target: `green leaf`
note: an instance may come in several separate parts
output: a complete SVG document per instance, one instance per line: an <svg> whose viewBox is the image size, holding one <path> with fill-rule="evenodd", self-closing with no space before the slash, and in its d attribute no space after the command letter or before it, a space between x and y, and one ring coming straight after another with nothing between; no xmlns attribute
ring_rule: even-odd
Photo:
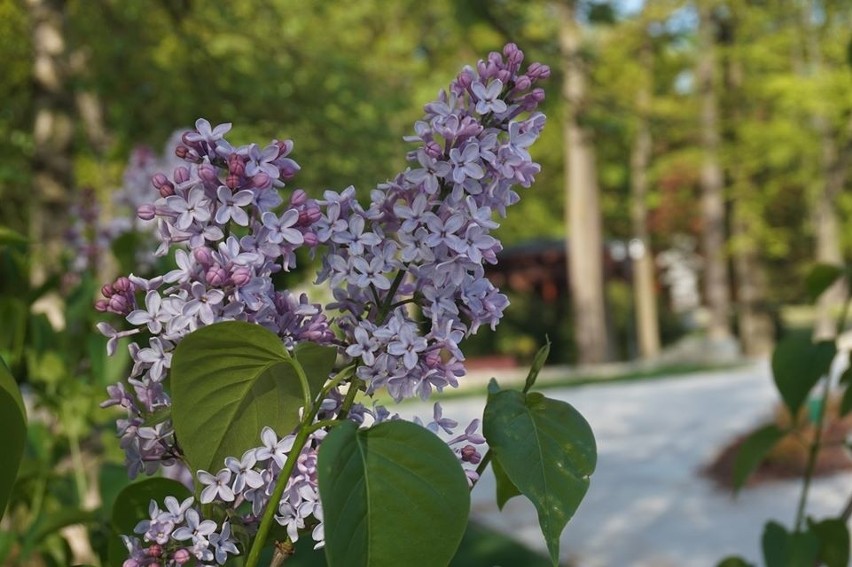
<svg viewBox="0 0 852 567"><path fill-rule="evenodd" d="M184 485L177 481L164 478L148 478L129 485L122 490L116 498L112 509L111 520L112 533L110 537L108 555L110 567L121 567L128 556L127 551L119 536L124 535L132 535L135 527L139 521L149 518L149 505L152 499L162 507L165 496L172 496L181 501L193 495Z"/></svg>
<svg viewBox="0 0 852 567"><path fill-rule="evenodd" d="M512 498L521 494L517 487L511 481L498 461L492 460L491 465L495 476L496 486L496 497L498 508L502 510L506 502Z"/></svg>
<svg viewBox="0 0 852 567"><path fill-rule="evenodd" d="M0 246L27 244L27 240L25 237L9 228L0 225Z"/></svg>
<svg viewBox="0 0 852 567"><path fill-rule="evenodd" d="M337 356L337 348L330 346L325 346L309 342L302 342L295 347L293 355L303 368L306 375L310 390L311 398L314 399L321 389L329 377L334 367Z"/></svg>
<svg viewBox="0 0 852 567"><path fill-rule="evenodd" d="M745 561L745 560L738 556L731 556L724 559L718 563L716 567L754 567L754 565Z"/></svg>
<svg viewBox="0 0 852 567"><path fill-rule="evenodd" d="M3 466L0 466L0 519L3 515L13 488L26 444L27 428L26 410L18 387L4 361L0 358L0 445L3 451Z"/></svg>
<svg viewBox="0 0 852 567"><path fill-rule="evenodd" d="M219 470L227 456L240 456L248 449L257 446L263 426L271 425L280 437L292 431L299 421L299 410L305 403L304 391L292 359L279 337L261 326L231 320L201 328L183 339L174 352L170 376L173 397L172 416L176 435L192 467L196 469ZM325 381L335 353L334 349L304 347L296 355L305 358L305 371L313 388Z"/></svg>
<svg viewBox="0 0 852 567"><path fill-rule="evenodd" d="M762 538L762 546L766 567L789 567L810 566L814 564L818 558L820 543L816 536L809 531L789 533L782 525L771 520L765 526Z"/></svg>
<svg viewBox="0 0 852 567"><path fill-rule="evenodd" d="M592 431L585 419L568 403L549 399L538 393L525 393L507 390L489 395L484 414L483 431L492 451L494 461L499 462L509 479L536 507L540 524L554 565L558 563L560 534L586 494L596 463L596 446Z"/></svg>
<svg viewBox="0 0 852 567"><path fill-rule="evenodd" d="M540 348L536 354L525 382L523 392L529 392L534 385L540 371L548 358L551 344L549 338L548 338L545 345Z"/></svg>
<svg viewBox="0 0 852 567"><path fill-rule="evenodd" d="M49 536L68 526L78 524L91 524L101 521L100 510L90 511L72 508L55 510L41 515L31 528L24 540L22 554L26 557Z"/></svg>
<svg viewBox="0 0 852 567"><path fill-rule="evenodd" d="M825 264L816 264L807 275L805 279L805 285L806 291L811 302L815 301L844 274L843 268L835 265Z"/></svg>
<svg viewBox="0 0 852 567"><path fill-rule="evenodd" d="M843 520L835 518L815 522L809 518L808 523L810 531L819 539L819 560L829 567L848 567L850 556L850 538L847 526Z"/></svg>
<svg viewBox="0 0 852 567"><path fill-rule="evenodd" d="M495 378L491 378L487 386L487 390L489 394L495 394L500 391L501 391L501 389Z"/></svg>
<svg viewBox="0 0 852 567"><path fill-rule="evenodd" d="M422 566L447 565L453 556L465 532L470 504L468 483L457 458L445 443L425 428L406 421L388 421L367 430L360 430L352 423L346 422L331 430L320 447L317 468L324 516L326 557L330 566L380 566L391 565Z"/></svg>
<svg viewBox="0 0 852 567"><path fill-rule="evenodd" d="M794 336L783 340L777 345L773 353L772 362L773 375L776 386L793 419L796 419L802 404L821 377L826 374L837 351L835 343L831 341L822 341L814 343L808 339Z"/></svg>
<svg viewBox="0 0 852 567"><path fill-rule="evenodd" d="M733 471L733 482L735 491L740 490L750 475L759 465L779 440L787 433L774 424L770 424L763 427L751 434L741 446L736 456Z"/></svg>

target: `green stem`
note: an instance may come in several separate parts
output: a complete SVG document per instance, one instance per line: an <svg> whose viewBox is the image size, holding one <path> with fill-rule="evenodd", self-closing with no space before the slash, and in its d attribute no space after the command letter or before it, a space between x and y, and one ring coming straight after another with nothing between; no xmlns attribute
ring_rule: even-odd
<svg viewBox="0 0 852 567"><path fill-rule="evenodd" d="M809 448L808 458L804 476L802 489L798 503L794 528L798 531L804 520L804 516L807 498L819 451L820 450L824 419L827 412L827 406L831 385L831 381L829 376L825 376L819 414L815 426L816 430L814 439Z"/></svg>
<svg viewBox="0 0 852 567"><path fill-rule="evenodd" d="M332 428L340 425L345 422L339 419L330 419L316 422L307 428L310 435L311 434L320 429L325 428Z"/></svg>
<svg viewBox="0 0 852 567"><path fill-rule="evenodd" d="M330 391L341 384L353 374L356 367L356 364L351 364L343 369L326 383L326 384L321 390L316 401L319 405L327 396Z"/></svg>
<svg viewBox="0 0 852 567"><path fill-rule="evenodd" d="M406 271L404 268L399 270L386 296L386 302L380 307L377 324L381 325L387 316L392 306L393 299L404 277Z"/></svg>
<svg viewBox="0 0 852 567"><path fill-rule="evenodd" d="M87 486L86 475L78 436L69 432L68 436L72 462L74 470L75 484L78 495L79 504L82 506L85 501L87 490Z"/></svg>
<svg viewBox="0 0 852 567"><path fill-rule="evenodd" d="M312 402L310 392L310 387L303 367L295 357L290 357L289 362L296 372L302 389L304 401L304 408L306 409L312 407Z"/></svg>
<svg viewBox="0 0 852 567"><path fill-rule="evenodd" d="M365 383L356 377L350 383L347 393L337 417L338 420L345 420L357 394L361 387Z"/></svg>
<svg viewBox="0 0 852 567"><path fill-rule="evenodd" d="M492 454L491 449L488 449L477 467L476 472L479 477L482 475L490 462L492 458Z"/></svg>

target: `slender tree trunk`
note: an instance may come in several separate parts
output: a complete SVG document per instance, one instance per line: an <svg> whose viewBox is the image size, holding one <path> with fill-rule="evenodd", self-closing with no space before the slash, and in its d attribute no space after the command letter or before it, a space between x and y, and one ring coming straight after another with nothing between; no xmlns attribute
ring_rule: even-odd
<svg viewBox="0 0 852 567"><path fill-rule="evenodd" d="M755 193L756 187L740 159L733 159L728 167L732 183L731 220L731 251L736 289L737 317L739 336L743 351L748 356L762 356L770 354L774 346L775 324L768 309L766 272L755 235L760 225L760 212L755 210ZM747 110L743 108L744 93L742 92L744 72L738 49L742 41L735 7L733 14L729 17L726 47L725 70L726 114L729 124L727 139L735 147L741 143L739 126L745 122Z"/></svg>
<svg viewBox="0 0 852 567"><path fill-rule="evenodd" d="M820 112L816 112L812 117L813 126L819 136L821 145L820 178L815 184L812 217L815 229L815 260L819 263L842 265L843 259L840 243L840 226L836 206L836 201L846 181L846 167L841 167L845 161L844 157L838 149L835 135L826 116ZM844 300L845 288L842 282L838 282L826 291L818 300L814 330L814 339L830 339L836 335L834 319L834 311L838 309ZM810 16L816 8L813 1L804 3L801 18L804 34L805 73L816 75L820 73L823 64L818 32Z"/></svg>
<svg viewBox="0 0 852 567"><path fill-rule="evenodd" d="M633 240L630 244L630 253L633 264L633 285L639 353L641 358L648 359L658 356L660 349L660 340L654 272L654 264L647 224L647 212L648 172L652 151L652 141L649 122L651 100L652 72L652 50L646 39L639 55L644 74L643 81L637 92L637 114L635 138L631 150L631 216L633 232Z"/></svg>
<svg viewBox="0 0 852 567"><path fill-rule="evenodd" d="M719 160L720 132L718 105L716 89L717 78L715 44L715 28L712 18L712 6L708 3L702 3L700 9L699 38L699 59L697 73L700 97L700 119L703 160L700 176L702 217L702 237L706 301L709 312L708 335L711 341L724 341L732 336L729 320L730 302L729 279L726 249L726 223L724 178Z"/></svg>
<svg viewBox="0 0 852 567"><path fill-rule="evenodd" d="M31 277L33 284L41 284L58 265L62 254L65 232L68 225L67 213L73 184L73 172L71 154L73 127L71 116L73 101L67 83L67 49L64 32L65 20L65 2L61 0L26 0L31 19L34 54L35 105L32 209L30 213Z"/></svg>
<svg viewBox="0 0 852 567"><path fill-rule="evenodd" d="M580 49L581 31L576 19L574 0L564 0L557 5L560 11L560 45L564 74L562 94L565 105L564 123L566 204L568 273L573 302L574 330L579 362L584 365L606 361L609 355L604 298L602 227L594 147L591 133L583 127L581 117L586 95L586 80Z"/></svg>

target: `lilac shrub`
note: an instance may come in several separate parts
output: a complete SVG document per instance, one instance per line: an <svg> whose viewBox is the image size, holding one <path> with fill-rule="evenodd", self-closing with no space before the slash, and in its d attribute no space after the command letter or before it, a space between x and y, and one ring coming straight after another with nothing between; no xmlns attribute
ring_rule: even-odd
<svg viewBox="0 0 852 567"><path fill-rule="evenodd" d="M316 414L316 421L345 418L365 427L398 417L379 404L355 403L347 393L364 392L368 398L384 390L397 401L457 386L465 373L461 342L483 325L495 327L509 301L485 278L483 263L495 263L502 245L491 233L509 206L519 201L515 186L530 187L539 168L527 151L540 134L546 119L534 110L545 95L535 84L549 75L549 68L535 62L522 71L523 53L511 43L473 68L465 67L414 126L408 169L371 191L368 206L357 201L354 187L313 197L303 190L285 190L301 167L290 157L293 142L274 140L266 145L233 146L225 137L231 126L198 119L195 130L183 134L175 152L182 162L169 174L157 172L150 177L158 199L136 203L139 219L156 223L157 256L174 255L175 269L148 279L131 275L104 286L96 309L119 315L126 324L117 329L105 322L98 325L113 353L120 338L132 337L129 348L134 364L128 380L111 386L105 406L120 406L127 414L116 422L130 476L186 468L168 413L171 402L167 386L173 350L190 332L217 322L233 320L255 323L275 333L289 350L304 342L335 346L350 372L341 386L331 389ZM188 471L198 486L197 500L152 502L149 517L124 539L130 554L126 566L224 563L229 554L239 554L237 533L251 538L293 447L295 433L279 436L268 426L260 432L257 447L227 458L219 471ZM324 543L323 514L317 486L316 457L327 429L319 427L302 447L274 517L293 541L309 531L318 548ZM478 432L478 419L457 433L458 425L437 406L426 427L443 437L461 461L470 483L475 483L484 439ZM305 248L322 262L314 285L327 288L334 301L324 306L301 294L275 288L273 276L297 268L297 250ZM228 514L201 518L211 504Z"/></svg>

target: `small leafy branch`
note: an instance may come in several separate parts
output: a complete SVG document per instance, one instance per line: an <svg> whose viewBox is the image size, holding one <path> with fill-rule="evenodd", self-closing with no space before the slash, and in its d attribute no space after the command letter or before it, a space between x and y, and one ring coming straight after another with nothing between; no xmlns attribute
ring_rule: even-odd
<svg viewBox="0 0 852 567"><path fill-rule="evenodd" d="M806 466L802 480L802 486L791 531L776 521L770 521L765 524L762 540L764 560L767 567L777 567L825 565L829 567L848 567L850 555L850 539L847 523L852 513L852 494L838 517L816 520L806 515L808 496L823 441L828 403L833 389L843 389L838 416L845 417L852 409L852 360L837 382L833 380L830 371L838 352L835 340L813 341L792 336L779 342L772 356L772 369L775 385L785 406L791 417L791 424L787 427L770 424L754 432L742 445L734 465L734 485L736 490L740 490L749 477L779 442L794 430L803 418L802 408L816 389L815 435L809 440ZM844 281L847 291L850 281L850 268L821 264L813 268L806 281L808 295L813 302L838 282ZM836 325L836 336L840 335L844 329L850 303L849 292ZM717 567L747 567L751 564L739 557L728 557L719 563Z"/></svg>
<svg viewBox="0 0 852 567"><path fill-rule="evenodd" d="M501 244L491 234L499 215L519 199L514 186L530 187L539 168L527 151L544 127L544 115L534 111L545 95L535 84L549 75L549 68L536 62L522 69L523 53L511 43L473 68L465 68L416 123L408 169L372 192L367 208L355 199L354 187L315 199L302 190L283 192L301 167L291 159L292 141L234 147L224 137L231 125L214 126L202 119L182 137L175 154L184 162L170 174L156 173L151 181L160 198L138 206L139 218L157 223L158 256L174 255L175 269L147 279L130 274L104 286L96 309L121 316L123 330L100 322L109 353L125 338L134 364L129 377L110 387L106 405L125 410L117 425L130 476L166 473L171 478L150 478L130 485L116 498L112 520L116 535L110 546L110 564L131 567L162 565L281 565L293 551L293 542L308 535L332 565L441 565L450 562L463 536L470 507L469 492L490 463L495 471L499 506L515 495L525 495L536 508L553 564L559 561L559 536L585 496L597 457L592 430L574 407L531 391L550 345L540 351L522 391L502 390L492 381L483 418L461 427L435 404L431 421L405 421L374 399L382 391L397 401L456 386L466 373L460 343L484 324L495 327L509 301L484 277L483 262L495 263ZM306 249L321 262L315 285L325 285L335 299L325 306L276 286L280 275L296 268L298 249Z"/></svg>

